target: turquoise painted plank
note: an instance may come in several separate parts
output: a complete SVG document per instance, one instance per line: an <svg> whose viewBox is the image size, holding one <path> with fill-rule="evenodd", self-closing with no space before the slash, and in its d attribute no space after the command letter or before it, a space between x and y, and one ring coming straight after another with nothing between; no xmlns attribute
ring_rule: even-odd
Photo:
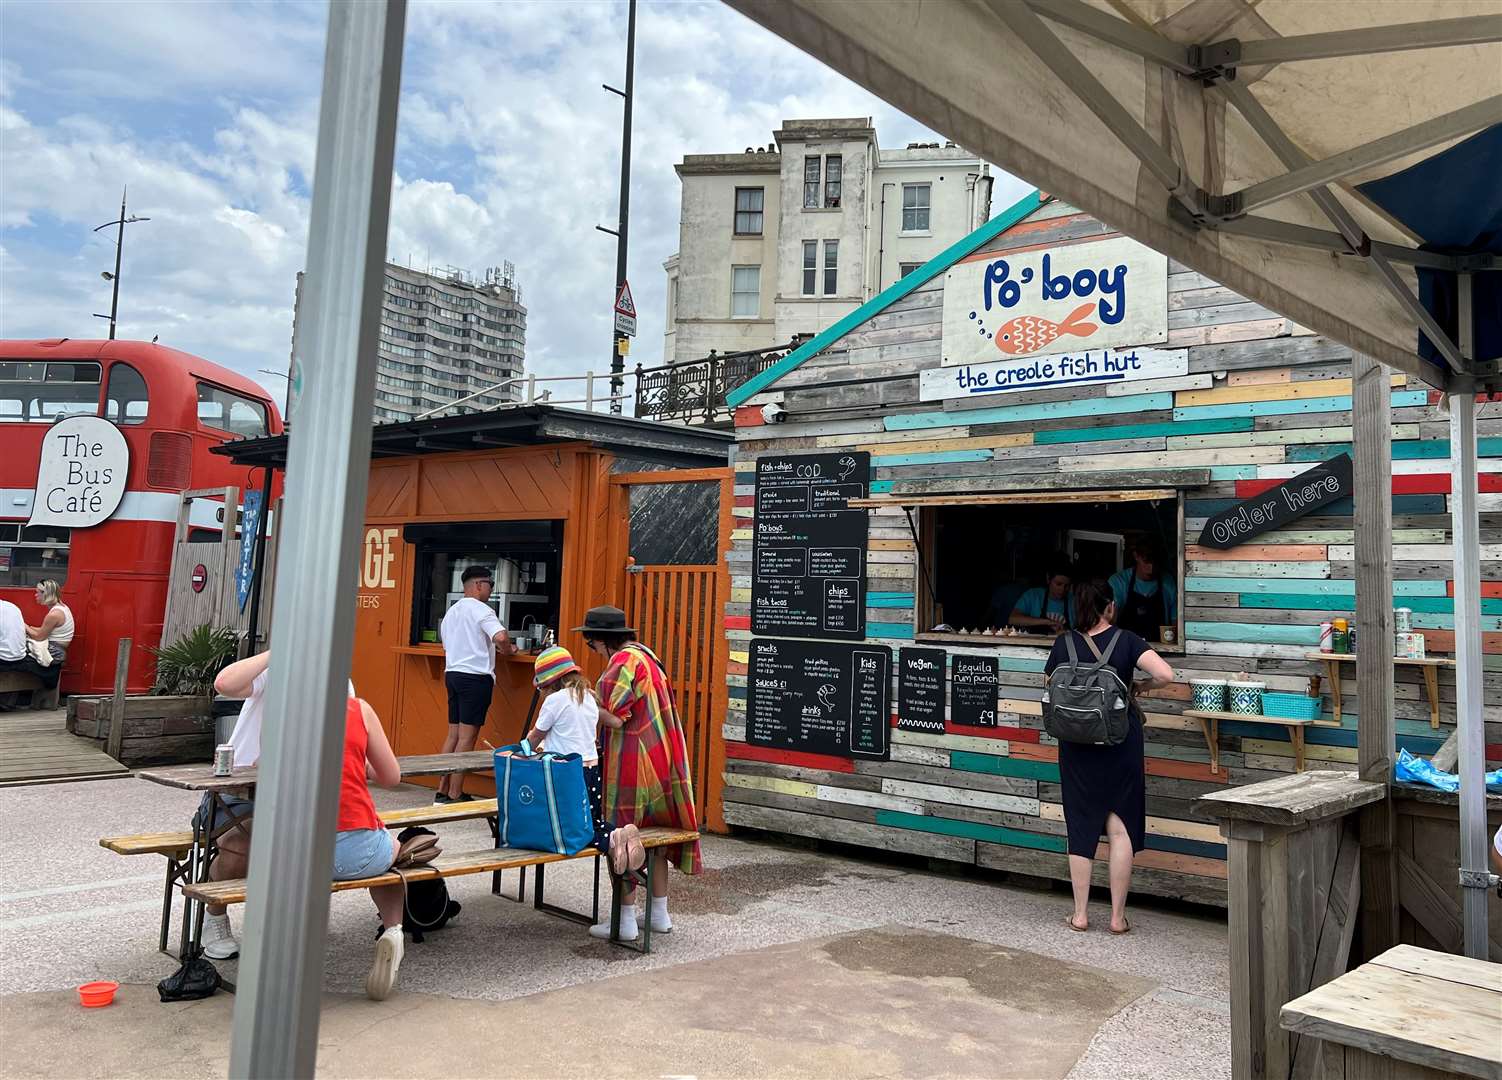
<svg viewBox="0 0 1502 1080"><path fill-rule="evenodd" d="M866 596L866 604L868 608L903 608L913 606L916 596L912 593L890 592L868 592Z"/></svg>
<svg viewBox="0 0 1502 1080"><path fill-rule="evenodd" d="M892 481L872 481L869 486L869 494L875 494L890 493L894 482Z"/></svg>
<svg viewBox="0 0 1502 1080"><path fill-rule="evenodd" d="M1235 577L1221 577L1190 575L1184 583L1187 592L1226 592L1266 594L1342 595L1354 597L1355 581L1345 579L1302 579ZM1394 596L1446 596L1446 582L1442 580L1405 580L1394 582Z"/></svg>
<svg viewBox="0 0 1502 1080"><path fill-rule="evenodd" d="M1253 421L1249 418L1232 418L1190 421L1149 423L1096 428L1041 431L1034 433L1034 444L1049 444L1115 440L1153 437L1246 432L1253 430Z"/></svg>
<svg viewBox="0 0 1502 1080"><path fill-rule="evenodd" d="M1056 783L1060 781L1059 769L1057 763L1021 759L963 751L952 751L950 767L955 770L1041 780Z"/></svg>
<svg viewBox="0 0 1502 1080"><path fill-rule="evenodd" d="M738 407L756 393L760 392L882 311L946 270L956 262L1020 222L1040 207L1043 201L1041 191L1035 190L1013 204L996 217L985 223L789 354L777 363L727 394L727 403Z"/></svg>
<svg viewBox="0 0 1502 1080"><path fill-rule="evenodd" d="M1256 479L1257 469L1256 465L1234 465L1230 466L1210 466L1210 481L1229 481L1251 479Z"/></svg>
<svg viewBox="0 0 1502 1080"><path fill-rule="evenodd" d="M976 462L987 461L993 459L993 451L987 449L888 455L872 456L871 465L879 467L889 467L934 464Z"/></svg>
<svg viewBox="0 0 1502 1080"><path fill-rule="evenodd" d="M1000 669L1006 671L1040 673L1045 669L1046 659L1031 659L1015 657L1001 656L996 659Z"/></svg>
<svg viewBox="0 0 1502 1080"><path fill-rule="evenodd" d="M1295 625L1191 621L1185 623L1185 635L1188 640L1224 641L1269 644L1288 644L1318 646L1320 630L1317 625L1303 626Z"/></svg>
<svg viewBox="0 0 1502 1080"><path fill-rule="evenodd" d="M877 810L876 824L1041 850L1065 852L1067 844L1065 837L1030 832L1023 830L924 815L918 815L895 811Z"/></svg>
<svg viewBox="0 0 1502 1080"><path fill-rule="evenodd" d="M1227 845L1148 833L1145 838L1146 847L1150 850L1157 850L1200 857L1223 860L1227 859Z"/></svg>
<svg viewBox="0 0 1502 1080"><path fill-rule="evenodd" d="M1392 443L1392 457L1396 460L1431 459L1448 459L1450 452L1449 439L1401 440ZM1319 461L1343 453L1352 453L1351 443L1333 443L1320 445L1288 446L1285 459L1289 461ZM1502 437L1478 437L1478 457L1502 457Z"/></svg>
<svg viewBox="0 0 1502 1080"><path fill-rule="evenodd" d="M1289 593L1255 594L1244 593L1239 595L1239 606L1245 608L1351 610L1353 596L1322 597L1288 592ZM1394 596L1394 606L1407 606L1415 613L1415 617L1435 615L1453 615L1454 599L1447 596ZM1483 616L1502 616L1502 599L1484 598L1480 602Z"/></svg>
<svg viewBox="0 0 1502 1080"><path fill-rule="evenodd" d="M1437 629L1454 630L1454 615L1415 613L1412 617L1412 624L1416 630ZM1502 616L1492 615L1482 615L1480 619L1480 629L1484 632L1495 632L1502 631Z"/></svg>
<svg viewBox="0 0 1502 1080"><path fill-rule="evenodd" d="M1235 417L1250 417L1325 412L1349 412L1352 407L1350 395L1331 396L1277 401L1260 401L1174 408L1174 420L1187 420ZM1393 408L1428 404L1427 391L1394 391L1390 397Z"/></svg>
<svg viewBox="0 0 1502 1080"><path fill-rule="evenodd" d="M884 428L889 431L911 430L962 425L1013 423L1052 418L1119 414L1141 411L1165 410L1172 407L1173 393L1151 393L1116 397L1103 397L973 410L939 411L901 414L885 417Z"/></svg>
<svg viewBox="0 0 1502 1080"><path fill-rule="evenodd" d="M913 625L897 623L867 623L867 637L872 638L907 640L912 640L914 636Z"/></svg>

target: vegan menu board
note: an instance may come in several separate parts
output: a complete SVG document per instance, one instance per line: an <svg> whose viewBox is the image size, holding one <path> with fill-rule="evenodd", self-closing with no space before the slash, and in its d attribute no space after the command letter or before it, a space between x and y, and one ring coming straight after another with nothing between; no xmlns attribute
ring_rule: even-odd
<svg viewBox="0 0 1502 1080"><path fill-rule="evenodd" d="M946 651L942 649L902 648L899 657L898 690L898 726L900 730L936 733L945 732L945 713Z"/></svg>
<svg viewBox="0 0 1502 1080"><path fill-rule="evenodd" d="M952 658L950 704L951 723L956 726L998 727L999 674L1000 666L997 657L954 654Z"/></svg>
<svg viewBox="0 0 1502 1080"><path fill-rule="evenodd" d="M747 702L747 742L755 744L837 756L887 759L890 718L890 683L891 651L887 646L853 645L768 639L756 639L751 642Z"/></svg>
<svg viewBox="0 0 1502 1080"><path fill-rule="evenodd" d="M847 501L868 496L871 460L868 451L830 454L763 456L756 461L751 626L753 633L836 639L862 639L865 635L866 558L868 515L864 508L849 509Z"/></svg>

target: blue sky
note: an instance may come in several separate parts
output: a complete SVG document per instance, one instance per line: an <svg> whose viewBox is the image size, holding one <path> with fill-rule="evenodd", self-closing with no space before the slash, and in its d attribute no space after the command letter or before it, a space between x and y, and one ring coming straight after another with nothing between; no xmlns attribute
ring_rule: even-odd
<svg viewBox="0 0 1502 1080"><path fill-rule="evenodd" d="M326 10L317 3L6 2L0 9L0 337L103 336L110 288L98 275L113 264L113 242L91 228L116 216L122 184L130 187L130 212L153 219L127 228L120 336L161 340L256 376L280 397L282 380L254 374L261 368L285 369L290 345L292 300L305 245ZM624 79L625 3L450 0L410 4L388 258L479 271L512 260L529 310L528 367L540 374L576 373L607 362L615 241L593 227L615 223L619 166L619 100L599 87ZM676 250L679 185L672 166L686 153L725 152L767 142L784 117L873 116L884 146L932 136L922 127L719 3L643 3L639 6L630 272L641 320L632 361L659 362L664 301L662 262ZM1024 186L999 174L992 208L1008 206Z"/></svg>

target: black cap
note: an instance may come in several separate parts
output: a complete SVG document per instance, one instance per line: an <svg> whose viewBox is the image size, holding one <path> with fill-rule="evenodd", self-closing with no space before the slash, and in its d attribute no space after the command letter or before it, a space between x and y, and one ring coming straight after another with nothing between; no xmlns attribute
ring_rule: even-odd
<svg viewBox="0 0 1502 1080"><path fill-rule="evenodd" d="M574 627L573 631L587 633L636 633L635 628L626 626L626 616L623 610L608 604L589 609L586 613L583 625Z"/></svg>

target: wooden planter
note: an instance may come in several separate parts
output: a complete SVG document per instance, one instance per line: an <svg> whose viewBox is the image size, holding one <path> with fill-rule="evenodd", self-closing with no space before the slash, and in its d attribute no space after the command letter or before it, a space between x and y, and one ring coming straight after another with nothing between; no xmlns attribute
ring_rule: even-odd
<svg viewBox="0 0 1502 1080"><path fill-rule="evenodd" d="M123 725L115 758L128 767L204 762L213 758L215 725L209 696L137 695L123 697ZM67 730L77 736L94 740L109 753L116 700L110 697L75 697L68 699Z"/></svg>

